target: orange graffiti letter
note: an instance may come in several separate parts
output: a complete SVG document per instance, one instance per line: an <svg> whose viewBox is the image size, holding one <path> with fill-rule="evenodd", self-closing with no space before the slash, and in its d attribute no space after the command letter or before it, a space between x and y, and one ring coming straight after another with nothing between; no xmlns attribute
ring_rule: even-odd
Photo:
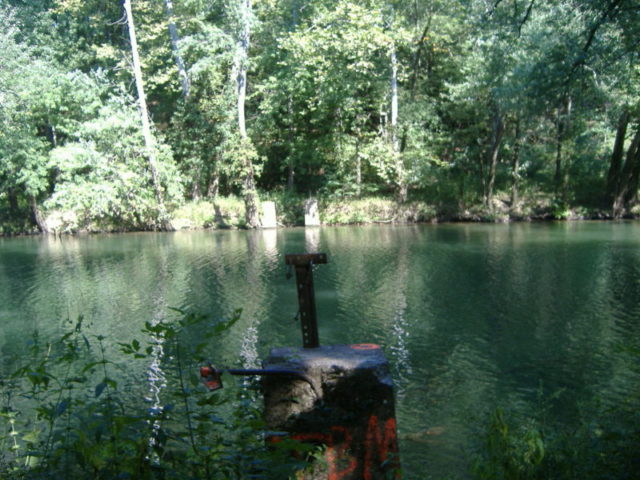
<svg viewBox="0 0 640 480"><path fill-rule="evenodd" d="M378 416L372 415L369 420L366 436L366 445L365 460L363 476L363 480L372 480L373 477L374 461L379 462L375 466L375 470L380 465L389 459L390 455L397 455L396 422L394 418L387 419L382 429L378 426ZM397 474L395 478L400 478Z"/></svg>
<svg viewBox="0 0 640 480"><path fill-rule="evenodd" d="M352 473L357 466L357 460L348 451L351 446L352 440L352 436L347 428L340 426L332 426L332 432L340 432L342 435L342 442L338 442L339 446L336 451L334 447L337 438L333 435L333 445L327 449L326 456L329 469L328 480L339 480ZM337 469L339 463L343 463L347 458L349 463L347 467L339 472Z"/></svg>

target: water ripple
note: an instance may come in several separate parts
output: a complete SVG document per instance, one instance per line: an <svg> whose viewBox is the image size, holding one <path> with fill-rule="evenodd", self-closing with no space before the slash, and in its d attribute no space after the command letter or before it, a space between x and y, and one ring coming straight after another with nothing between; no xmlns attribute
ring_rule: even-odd
<svg viewBox="0 0 640 480"><path fill-rule="evenodd" d="M231 364L257 366L271 346L301 345L300 325L293 320L298 309L294 281L285 277L284 253L326 251L330 262L314 269L321 344L377 342L385 347L397 387L397 411L401 432L411 435L402 443L407 478L420 478L426 454L433 476L464 475L468 466L455 458L461 450L470 451L489 413L499 405L524 413L535 410L541 402L566 422L582 422L586 404L620 405L637 390L640 380L637 352L640 346L640 230L636 224L584 224L578 225L460 225L189 232L112 235L56 239L10 239L0 242L0 310L2 355L19 355L28 333L38 328L43 335L59 333L67 318L83 314L92 335L105 335L115 352L117 343L139 336L145 321L176 318L169 306L224 317L243 307L242 319L211 348L212 355ZM149 379L150 387L162 385L161 371ZM437 438L421 438L419 433L441 431Z"/></svg>

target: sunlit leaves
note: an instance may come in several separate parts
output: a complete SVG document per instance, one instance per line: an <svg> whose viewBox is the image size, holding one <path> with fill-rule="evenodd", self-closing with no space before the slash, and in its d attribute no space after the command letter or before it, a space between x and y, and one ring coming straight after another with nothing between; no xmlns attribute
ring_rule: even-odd
<svg viewBox="0 0 640 480"><path fill-rule="evenodd" d="M97 220L121 224L154 227L156 207L151 176L146 167L145 150L134 106L122 103L103 106L97 117L81 125L77 132L77 140L55 149L51 153L51 165L58 170L58 180L53 194L45 204L50 209L74 212L73 216L67 219L61 218L62 228L74 229L87 227L88 223ZM159 149L159 169L168 201L177 201L180 196L180 179L171 163L171 157Z"/></svg>
<svg viewBox="0 0 640 480"><path fill-rule="evenodd" d="M400 183L408 184L416 195L429 196L435 189L449 198L477 194L481 188L479 170L490 148L495 111L499 111L505 129L499 153L496 189L504 193L514 177L533 190L552 190L558 139L558 119L562 116L561 150L577 190L588 184L593 192L603 176L619 116L626 108L636 119L640 87L637 64L638 12L632 0L498 0L360 0L253 0L252 13L245 19L237 1L173 0L173 19L179 33L177 44L190 81L190 97L183 99L180 78L172 56L164 1L136 0L134 6L150 109L162 146L164 185L172 198L239 193L248 158L264 168L259 187L281 190L289 178L300 192L343 193L361 191L389 192ZM57 210L73 208L73 216L120 219L121 212L135 212L122 221L147 227L153 201L147 194L148 174L140 159L144 152L137 130L125 125L130 103L124 91L132 92L128 41L119 1L36 0L14 3L12 16L2 9L0 93L0 207L23 212L33 198ZM247 18L251 27L246 104L248 144L237 135L236 72L239 31ZM391 63L397 66L398 123L391 128ZM175 161L185 181L168 181L176 173ZM558 114L570 98L571 114ZM99 192L100 200L90 201L91 192ZM511 167L517 151L519 165Z"/></svg>

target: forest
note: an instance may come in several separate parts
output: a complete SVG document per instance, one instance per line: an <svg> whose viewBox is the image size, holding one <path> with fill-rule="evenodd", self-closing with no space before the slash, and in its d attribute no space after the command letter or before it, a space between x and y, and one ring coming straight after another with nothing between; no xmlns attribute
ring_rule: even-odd
<svg viewBox="0 0 640 480"><path fill-rule="evenodd" d="M240 227L260 227L260 200L276 200L283 224L294 224L305 199L314 195L326 206L367 208L367 199L392 206L391 212L414 210L413 219L475 219L496 221L537 218L621 218L637 216L640 165L640 1L634 0L65 0L0 0L0 233L173 229L210 222L195 218L237 205Z"/></svg>

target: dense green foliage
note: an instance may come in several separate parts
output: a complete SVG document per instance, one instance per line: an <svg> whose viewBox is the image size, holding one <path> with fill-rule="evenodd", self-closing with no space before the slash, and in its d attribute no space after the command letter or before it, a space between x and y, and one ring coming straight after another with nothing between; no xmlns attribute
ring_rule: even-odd
<svg viewBox="0 0 640 480"><path fill-rule="evenodd" d="M4 479L62 479L83 478L106 479L187 479L191 478L224 479L244 478L283 479L304 466L291 455L291 451L308 452L311 448L287 439L267 449L264 441L263 426L252 391L245 387L210 393L200 384L199 369L224 332L239 318L216 322L200 315L184 314L181 321L148 323L142 333L144 339L119 344L126 357L126 364L115 360L120 355L108 351L103 337L84 334L81 318L56 342L44 342L34 335L28 354L15 361L19 366L13 373L4 375L0 413L0 477Z"/></svg>
<svg viewBox="0 0 640 480"><path fill-rule="evenodd" d="M551 421L549 413L551 402L539 405L538 409L526 415L516 415L500 407L493 412L488 420L483 444L475 459L472 470L474 478L481 480L539 480L606 479L636 479L640 461L637 454L637 447L640 442L640 417L638 410L640 397L637 390L617 408L605 408L598 404L598 398L581 407L590 420L582 422L578 427L569 428L560 420ZM632 361L637 362L638 351L632 354Z"/></svg>
<svg viewBox="0 0 640 480"><path fill-rule="evenodd" d="M529 216L528 208L563 217L582 207L616 216L630 215L637 203L640 174L640 71L638 67L640 25L638 0L472 0L399 2L392 0L254 0L136 0L132 1L146 94L157 141L151 146L144 140L134 87L128 27L120 2L62 0L0 1L2 65L0 69L0 223L5 233L15 230L87 230L162 227L163 202L171 213L186 200L214 199L218 195L246 195L256 179L260 191L345 199L373 194L426 202L445 216L476 217L468 208L482 208L483 216Z"/></svg>

